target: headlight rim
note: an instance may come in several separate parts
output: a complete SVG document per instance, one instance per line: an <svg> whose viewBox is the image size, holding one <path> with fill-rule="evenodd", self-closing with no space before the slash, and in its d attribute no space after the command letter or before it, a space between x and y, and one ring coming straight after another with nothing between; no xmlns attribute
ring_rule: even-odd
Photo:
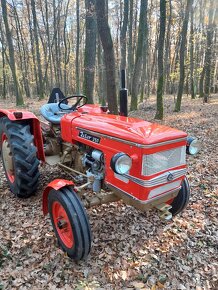
<svg viewBox="0 0 218 290"><path fill-rule="evenodd" d="M127 174L127 172L131 169L132 165L132 158L127 154L123 152L118 152L120 153L117 153L111 158L110 165L112 169L116 174L123 175ZM128 171L124 173L121 173L117 171L116 166L116 162L119 161L117 160L123 156L127 156L131 161L131 165Z"/></svg>
<svg viewBox="0 0 218 290"><path fill-rule="evenodd" d="M186 153L189 155L190 155L194 156L198 154L201 148L201 144L198 138L189 136L190 137L187 137ZM197 151L193 153L189 150L191 150L191 145L193 142L197 142L199 143L197 147Z"/></svg>

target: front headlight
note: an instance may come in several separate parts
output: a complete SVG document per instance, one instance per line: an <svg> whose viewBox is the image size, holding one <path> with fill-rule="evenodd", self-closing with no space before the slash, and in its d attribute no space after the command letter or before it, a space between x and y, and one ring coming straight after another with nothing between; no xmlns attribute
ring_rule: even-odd
<svg viewBox="0 0 218 290"><path fill-rule="evenodd" d="M123 153L118 153L114 155L111 160L111 167L115 173L123 175L124 174L128 173L132 165L132 160L127 154Z"/></svg>
<svg viewBox="0 0 218 290"><path fill-rule="evenodd" d="M201 145L200 141L197 139L193 137L188 137L187 140L186 153L191 155L195 155L196 154L200 151Z"/></svg>

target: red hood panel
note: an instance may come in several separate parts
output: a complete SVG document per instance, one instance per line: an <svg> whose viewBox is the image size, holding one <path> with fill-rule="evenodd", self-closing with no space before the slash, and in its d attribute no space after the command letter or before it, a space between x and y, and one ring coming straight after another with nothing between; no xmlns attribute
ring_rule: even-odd
<svg viewBox="0 0 218 290"><path fill-rule="evenodd" d="M106 114L84 114L76 113L77 115L76 117L74 112L73 114L74 118L72 124L77 127L101 133L106 135L111 136L146 145L153 144L170 140L187 137L187 134L185 132L172 128L155 123L151 123L140 119Z"/></svg>

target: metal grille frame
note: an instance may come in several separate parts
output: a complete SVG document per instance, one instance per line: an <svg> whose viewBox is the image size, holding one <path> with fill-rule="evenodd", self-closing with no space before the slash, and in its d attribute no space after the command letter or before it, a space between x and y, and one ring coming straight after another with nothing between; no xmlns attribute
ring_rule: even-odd
<svg viewBox="0 0 218 290"><path fill-rule="evenodd" d="M186 146L181 146L172 149L158 152L151 154L148 155L144 154L142 160L142 176L150 176L169 169L184 165L186 165Z"/></svg>

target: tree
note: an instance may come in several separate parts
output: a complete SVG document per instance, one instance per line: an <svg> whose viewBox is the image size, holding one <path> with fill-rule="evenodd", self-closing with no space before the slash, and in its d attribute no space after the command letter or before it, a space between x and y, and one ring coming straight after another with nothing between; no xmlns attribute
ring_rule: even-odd
<svg viewBox="0 0 218 290"><path fill-rule="evenodd" d="M17 76L17 70L15 61L14 50L13 42L12 37L11 29L9 28L8 17L8 13L7 9L6 0L1 0L2 12L5 28L7 42L8 46L9 54L9 63L11 71L14 84L14 89L16 97L16 104L19 105L23 105L23 98L20 91L19 84Z"/></svg>
<svg viewBox="0 0 218 290"><path fill-rule="evenodd" d="M129 89L129 92L131 92L131 83L133 67L133 0L129 0L129 13L128 30L128 59L127 57L128 65L128 71L127 85Z"/></svg>
<svg viewBox="0 0 218 290"><path fill-rule="evenodd" d="M191 9L193 2L193 0L187 0L185 12L182 29L181 35L180 54L180 77L178 90L176 103L175 106L175 111L178 112L180 111L184 84L185 74L185 57L187 37L187 32L189 17L189 13Z"/></svg>
<svg viewBox="0 0 218 290"><path fill-rule="evenodd" d="M209 98L210 93L211 79L211 67L212 57L213 39L214 29L213 25L214 9L213 5L214 1L212 0L210 0L209 15L209 19L207 29L207 43L205 55L204 68L205 72L204 93L204 102L207 103Z"/></svg>
<svg viewBox="0 0 218 290"><path fill-rule="evenodd" d="M194 78L194 36L193 19L194 9L192 5L191 9L190 18L190 51L190 80L191 94L191 98L194 99L196 94Z"/></svg>
<svg viewBox="0 0 218 290"><path fill-rule="evenodd" d="M107 21L106 4L105 0L96 0L96 10L97 20L98 30L104 52L104 59L106 70L107 95L108 105L109 109L111 113L116 114L118 113L117 102L116 84L115 65L115 61L113 44L109 26Z"/></svg>
<svg viewBox="0 0 218 290"><path fill-rule="evenodd" d="M166 0L160 0L160 28L158 44L158 75L157 94L157 106L155 118L158 119L163 119L163 102L164 82L164 67L163 63L164 49L165 36L166 20Z"/></svg>
<svg viewBox="0 0 218 290"><path fill-rule="evenodd" d="M133 74L131 90L132 90L131 103L130 110L136 110L137 108L137 102L138 98L139 86L141 75L142 62L143 54L143 46L145 34L146 10L147 12L147 0L141 0L140 15L139 25L138 32L138 37L136 54L134 70Z"/></svg>
<svg viewBox="0 0 218 290"><path fill-rule="evenodd" d="M79 94L80 92L80 71L79 58L80 52L79 54L80 48L80 4L79 0L77 0L76 3L76 20L77 26L76 47L76 93Z"/></svg>
<svg viewBox="0 0 218 290"><path fill-rule="evenodd" d="M124 3L124 14L123 21L120 33L120 39L121 55L120 72L123 68L125 71L126 67L126 36L128 23L129 5L129 0L125 0Z"/></svg>
<svg viewBox="0 0 218 290"><path fill-rule="evenodd" d="M96 51L96 36L97 28L96 24L95 5L95 0L85 0L86 16L86 21L85 25L86 33L85 47L84 58L84 74L83 93L87 96L88 100L89 103L93 103L94 81L95 77L95 73Z"/></svg>
<svg viewBox="0 0 218 290"><path fill-rule="evenodd" d="M36 54L37 66L37 70L39 83L38 90L39 95L39 99L43 99L44 97L44 88L42 72L41 59L39 43L38 31L38 27L36 13L35 0L31 0L31 4L33 20L33 28L35 43Z"/></svg>

